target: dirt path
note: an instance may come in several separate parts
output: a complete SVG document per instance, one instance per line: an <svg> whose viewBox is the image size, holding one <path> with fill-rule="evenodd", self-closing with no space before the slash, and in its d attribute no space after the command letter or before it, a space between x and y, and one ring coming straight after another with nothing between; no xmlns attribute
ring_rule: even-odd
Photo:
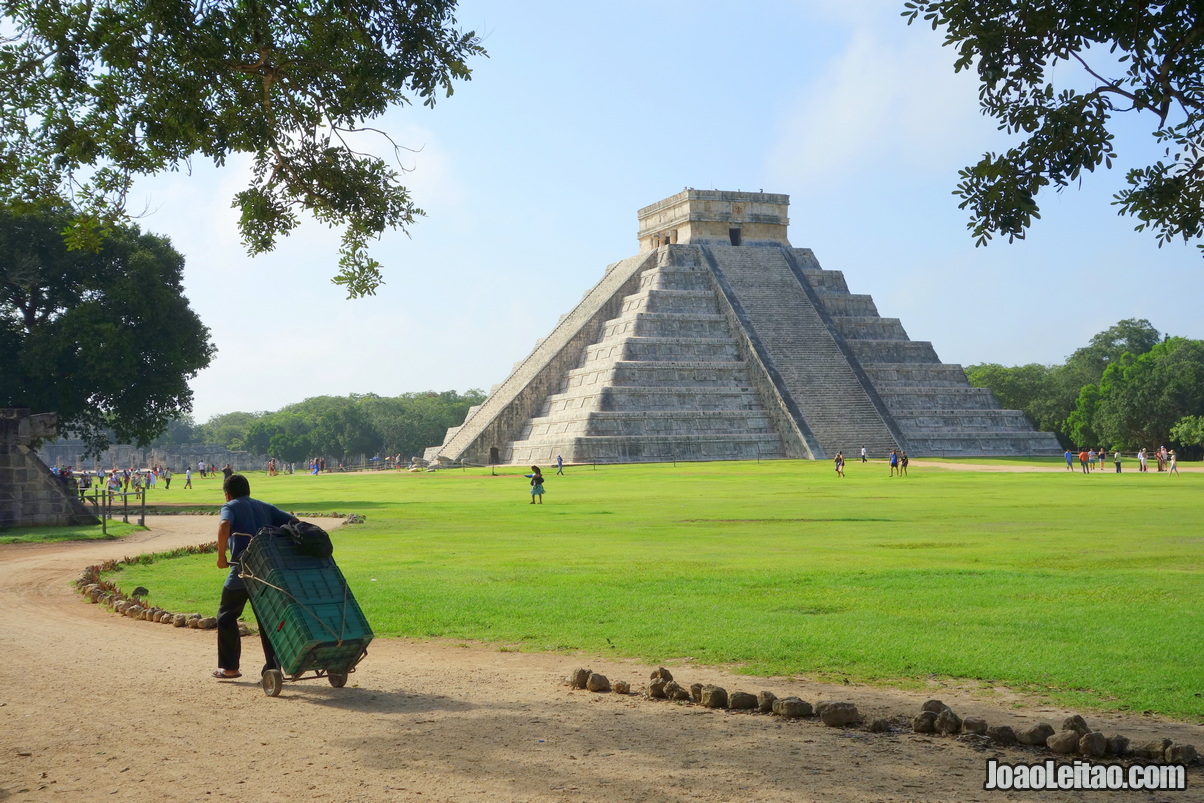
<svg viewBox="0 0 1204 803"><path fill-rule="evenodd" d="M1204 768L1189 770L1187 793L984 792L985 761L1043 761L1048 755L1018 749L981 751L957 739L827 728L815 720L791 720L570 690L559 679L581 665L641 688L654 667L590 656L504 652L487 645L380 640L343 690L315 681L287 685L279 698L266 698L253 677L222 683L208 677L215 664L214 633L128 620L88 603L67 584L82 568L99 560L213 540L214 518L180 516L150 519L151 531L118 542L0 546L0 800L260 801L773 801L1204 800ZM993 724L1059 723L1068 712L1031 705L1006 693L990 702L947 688L924 694L850 686L834 687L788 679L749 679L713 669L671 665L679 679L786 696L853 701L870 717L915 713L926 696L938 696L960 713L981 715ZM1087 716L1093 726L1140 740L1163 736L1204 747L1204 725ZM222 576L215 567L214 596Z"/></svg>

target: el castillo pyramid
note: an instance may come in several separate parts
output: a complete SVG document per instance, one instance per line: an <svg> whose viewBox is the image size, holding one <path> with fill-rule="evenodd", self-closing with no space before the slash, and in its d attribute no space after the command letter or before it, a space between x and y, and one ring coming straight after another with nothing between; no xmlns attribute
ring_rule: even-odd
<svg viewBox="0 0 1204 803"><path fill-rule="evenodd" d="M853 458L863 445L874 458L899 448L913 456L1035 455L1061 453L1054 434L1036 432L1021 411L1002 410L990 390L969 386L961 366L942 363L930 343L910 340L898 319L880 317L871 296L850 293L842 272L822 269L810 249L792 247L787 238L789 196L781 194L688 189L639 211L639 254L607 266L604 276L488 397L424 457L438 463L549 464L560 454L569 463L659 462L672 460L825 459L840 451Z"/></svg>

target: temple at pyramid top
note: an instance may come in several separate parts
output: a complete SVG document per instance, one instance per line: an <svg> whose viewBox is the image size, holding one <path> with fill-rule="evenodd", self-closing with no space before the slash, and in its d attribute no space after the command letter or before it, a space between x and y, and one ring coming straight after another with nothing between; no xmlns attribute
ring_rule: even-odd
<svg viewBox="0 0 1204 803"><path fill-rule="evenodd" d="M442 445L428 448L425 459L443 465L460 463L549 464L559 456L566 462L651 462L676 460L831 459L838 453L882 459L893 450L916 456L1032 455L1061 453L1054 435L1036 432L1022 412L1002 409L989 389L970 387L961 366L942 363L930 342L911 341L898 318L881 317L870 295L851 293L841 272L822 268L811 249L792 247L787 237L788 195L688 189L639 210L639 253L608 265L599 281L469 414L462 426L450 429Z"/></svg>
<svg viewBox="0 0 1204 803"><path fill-rule="evenodd" d="M789 247L787 236L789 195L772 193L688 189L638 211L640 253L665 245L678 244L749 246L771 245Z"/></svg>

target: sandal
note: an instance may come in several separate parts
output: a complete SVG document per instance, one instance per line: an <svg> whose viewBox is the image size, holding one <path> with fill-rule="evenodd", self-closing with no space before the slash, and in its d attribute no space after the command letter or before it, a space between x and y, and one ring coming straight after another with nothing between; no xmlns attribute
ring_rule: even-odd
<svg viewBox="0 0 1204 803"><path fill-rule="evenodd" d="M211 676L216 679L223 680L236 679L242 677L241 672L222 669L215 670Z"/></svg>

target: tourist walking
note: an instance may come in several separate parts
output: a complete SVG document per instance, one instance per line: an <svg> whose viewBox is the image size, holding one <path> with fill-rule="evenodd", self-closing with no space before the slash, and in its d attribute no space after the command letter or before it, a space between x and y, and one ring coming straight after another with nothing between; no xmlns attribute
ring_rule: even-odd
<svg viewBox="0 0 1204 803"><path fill-rule="evenodd" d="M1179 473L1177 467L1177 459L1174 451L1170 451L1168 457L1168 477L1171 473L1178 475Z"/></svg>
<svg viewBox="0 0 1204 803"><path fill-rule="evenodd" d="M1079 456L1079 460L1082 473L1087 474L1089 473L1088 464L1088 460L1089 456L1087 451L1085 449L1080 451Z"/></svg>
<svg viewBox="0 0 1204 803"><path fill-rule="evenodd" d="M860 450L860 456L862 464L867 462L867 450L864 445Z"/></svg>
<svg viewBox="0 0 1204 803"><path fill-rule="evenodd" d="M1115 467L1115 473L1121 473L1121 454L1118 449L1114 451L1113 458L1114 463Z"/></svg>
<svg viewBox="0 0 1204 803"><path fill-rule="evenodd" d="M164 467L162 475L164 480L164 489L169 490L172 477L172 473L169 468Z"/></svg>
<svg viewBox="0 0 1204 803"><path fill-rule="evenodd" d="M908 467L909 459L905 451L901 453L899 461L900 476L906 475Z"/></svg>
<svg viewBox="0 0 1204 803"><path fill-rule="evenodd" d="M1138 455L1139 465L1139 472L1148 472L1148 457L1146 448L1142 447L1139 451Z"/></svg>
<svg viewBox="0 0 1204 803"><path fill-rule="evenodd" d="M1094 449L1090 449L1088 453L1089 472L1095 470L1098 456Z"/></svg>
<svg viewBox="0 0 1204 803"><path fill-rule="evenodd" d="M192 471L191 466L187 466L185 472L186 481L184 488L187 489L192 489Z"/></svg>
<svg viewBox="0 0 1204 803"><path fill-rule="evenodd" d="M532 474L524 475L530 479L531 493L532 498L530 504L536 504L536 499L542 505L542 497L545 492L543 485L544 479L538 466L532 466Z"/></svg>
<svg viewBox="0 0 1204 803"><path fill-rule="evenodd" d="M563 475L563 461L562 457L559 453L556 458L557 468L557 475Z"/></svg>
<svg viewBox="0 0 1204 803"><path fill-rule="evenodd" d="M834 463L835 471L838 477L844 477L844 458L842 452L838 452L834 459Z"/></svg>
<svg viewBox="0 0 1204 803"><path fill-rule="evenodd" d="M1073 453L1068 447L1064 455L1067 471L1073 471Z"/></svg>
<svg viewBox="0 0 1204 803"><path fill-rule="evenodd" d="M899 458L897 450L892 450L889 458L890 476L895 476L899 466Z"/></svg>

